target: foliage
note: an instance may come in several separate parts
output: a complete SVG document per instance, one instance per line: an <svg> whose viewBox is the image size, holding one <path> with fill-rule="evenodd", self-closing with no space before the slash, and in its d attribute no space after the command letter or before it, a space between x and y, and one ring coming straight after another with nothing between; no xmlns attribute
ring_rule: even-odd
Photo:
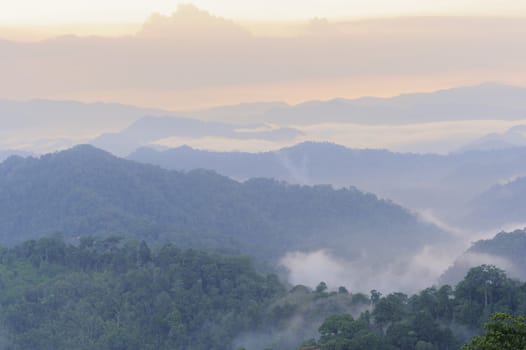
<svg viewBox="0 0 526 350"><path fill-rule="evenodd" d="M462 348L464 350L522 350L526 349L526 325L524 316L515 317L511 315L503 313L497 313L492 316L490 321L485 326L486 330L485 334L474 338L471 342Z"/></svg>
<svg viewBox="0 0 526 350"><path fill-rule="evenodd" d="M87 237L77 248L56 238L28 241L12 249L4 249L1 254L0 277L2 290L0 294L1 316L12 349L228 349L237 334L257 327L262 322L261 317L271 301L284 290L275 276L263 276L257 273L245 257L222 257L189 250L182 250L167 244L153 254L145 243L125 242L117 238L98 239Z"/></svg>
<svg viewBox="0 0 526 350"><path fill-rule="evenodd" d="M0 165L0 243L10 245L45 236L57 231L63 232L69 240L88 235L107 236L118 235L157 244L176 242L180 247L234 254L248 254L262 260L275 262L290 250L332 249L339 254L357 253L348 248L359 242L363 249L374 247L375 252L382 249L378 243L390 248L377 254L387 260L394 253L412 251L424 243L441 237L437 229L418 220L403 208L353 188L335 189L329 186L306 186L290 185L272 180L254 179L241 183L209 171L197 170L186 173L171 171L118 158L89 146L78 146L69 150L36 158L11 158Z"/></svg>
<svg viewBox="0 0 526 350"><path fill-rule="evenodd" d="M486 328L486 334L473 340L465 349L523 349L526 330L524 318L511 316L526 314L526 285L510 279L500 269L485 265L472 269L455 289L449 286L428 288L411 297L399 292L385 295L373 290L370 297L340 287L335 291L321 281L314 290L298 284L287 292L275 275L259 275L246 257L214 255L193 250L184 250L168 244L152 250L145 242L130 241L115 237L99 238L88 236L81 238L78 245L69 244L58 236L28 241L14 247L0 249L0 318L7 342L6 349L210 349L225 350L234 348L283 350L295 348L300 344L303 349L338 350L373 349L384 350L434 350L457 349L471 337L461 329L482 332L481 326L495 312L509 312L494 316ZM320 335L318 340L313 339L317 327ZM258 335L260 342L251 341Z"/></svg>
<svg viewBox="0 0 526 350"><path fill-rule="evenodd" d="M463 350L488 349L526 349L526 326L524 317L515 317L511 315L526 315L526 285L508 278L504 272L494 266L483 265L471 269L466 276L454 289L447 285L437 288L428 288L410 297L401 293L393 293L383 297L377 290L371 291L370 302L374 307L371 313L366 312L356 319L350 314L335 314L327 317L319 328L320 338L315 344L309 344L312 349L333 350L375 349L438 350L459 349L462 343L468 342L472 334L482 332L482 326L493 313L497 312L486 327L486 334L473 339L470 344L464 346ZM512 314L505 314L501 312L508 312Z"/></svg>

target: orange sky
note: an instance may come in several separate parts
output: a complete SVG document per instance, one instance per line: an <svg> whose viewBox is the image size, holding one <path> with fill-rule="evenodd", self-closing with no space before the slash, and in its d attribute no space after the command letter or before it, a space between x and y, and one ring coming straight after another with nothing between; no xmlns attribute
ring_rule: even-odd
<svg viewBox="0 0 526 350"><path fill-rule="evenodd" d="M71 99L88 102L103 101L179 110L258 101L282 101L293 103L314 99L349 98L365 96L391 96L407 92L431 91L443 88L475 84L490 81L526 86L526 49L523 44L526 33L526 21L521 19L481 17L408 17L354 21L318 20L298 22L279 22L281 27L262 22L247 26L245 22L232 21L189 6L183 6L174 15L150 17L143 25L100 25L99 31L112 30L117 34L134 33L110 38L70 37L19 44L0 40L3 59L0 63L0 75L4 78L0 90L0 98L23 100L36 98ZM0 37L13 37L15 32L0 29ZM77 24L77 31L88 33L90 27ZM272 36L261 36L271 28L275 28ZM59 32L63 26L57 26L54 30Z"/></svg>

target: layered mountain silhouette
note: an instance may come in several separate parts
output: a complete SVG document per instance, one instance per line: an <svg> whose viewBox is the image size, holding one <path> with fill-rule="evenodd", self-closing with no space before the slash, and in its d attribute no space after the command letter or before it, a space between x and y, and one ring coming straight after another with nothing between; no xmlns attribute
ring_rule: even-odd
<svg viewBox="0 0 526 350"><path fill-rule="evenodd" d="M523 280L526 280L526 259L524 252L526 249L526 232L524 229L511 232L500 232L493 238L475 242L465 253L461 255L447 271L441 276L441 282L454 285L464 278L469 269L483 264L494 265L506 271L509 276Z"/></svg>
<svg viewBox="0 0 526 350"><path fill-rule="evenodd" d="M478 223L482 226L490 223L495 227L501 227L511 223L517 225L521 225L526 222L526 176L521 176L504 183L495 185L471 201L469 206L470 210L468 220L474 223Z"/></svg>
<svg viewBox="0 0 526 350"><path fill-rule="evenodd" d="M97 147L107 150L115 154L125 156L143 145L148 145L167 138L178 137L194 138L211 137L215 137L229 139L254 139L274 141L292 140L304 133L293 128L285 127L273 129L265 128L265 125L258 124L252 125L240 125L171 116L160 116L156 117L145 117L138 120L125 129L119 132L104 134L90 142Z"/></svg>
<svg viewBox="0 0 526 350"><path fill-rule="evenodd" d="M263 179L254 179L241 183L208 171L177 172L118 158L91 146L82 145L69 150L36 158L10 157L0 167L0 243L7 244L51 234L57 231L72 240L84 235L117 235L157 242L169 241L181 246L252 254L261 259L273 261L286 252L300 250L328 249L349 259L366 256L378 263L399 255L416 251L425 244L445 239L445 235L436 227L422 222L400 206L352 188L336 190L329 186L301 186Z"/></svg>
<svg viewBox="0 0 526 350"><path fill-rule="evenodd" d="M236 108L232 107L218 108L191 113L190 115L202 118L227 120L231 122L240 122L245 121L296 124L312 124L333 122L344 123L371 124L398 124L472 120L517 120L526 119L526 88L492 83L485 83L479 85L448 89L427 93L410 93L390 98L374 98L370 97L354 99L346 99L342 98L325 101L310 101L295 105L275 105L269 104L263 107L259 104L254 105L254 110L247 104L241 105Z"/></svg>
<svg viewBox="0 0 526 350"><path fill-rule="evenodd" d="M243 180L255 177L267 177L300 184L331 184L338 187L353 186L393 200L415 210L424 209L432 209L448 218L457 220L465 214L464 210L471 200L497 183L518 175L526 175L526 148L521 148L481 151L473 151L444 155L401 153L396 153L384 150L352 149L334 144L308 142L274 152L254 153L232 152L212 152L183 147L162 151L146 148L140 149L130 155L129 159L158 165L168 169L187 170L202 168L209 169L238 180Z"/></svg>
<svg viewBox="0 0 526 350"><path fill-rule="evenodd" d="M27 157L31 155L33 155L29 152L22 151L16 150L0 150L0 163L12 156L16 156Z"/></svg>
<svg viewBox="0 0 526 350"><path fill-rule="evenodd" d="M503 149L521 147L526 147L526 125L518 125L509 129L502 133L491 133L471 142L460 149L459 152L462 152L470 150L482 150Z"/></svg>

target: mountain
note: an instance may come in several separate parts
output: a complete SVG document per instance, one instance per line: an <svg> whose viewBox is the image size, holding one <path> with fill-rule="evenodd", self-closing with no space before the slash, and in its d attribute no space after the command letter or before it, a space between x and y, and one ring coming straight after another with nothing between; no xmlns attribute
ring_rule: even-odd
<svg viewBox="0 0 526 350"><path fill-rule="evenodd" d="M408 124L415 124L412 134L419 130L429 130L427 123L460 121L474 123L478 120L505 121L526 119L525 88L486 83L478 86L464 87L427 93L407 94L389 98L336 99L327 101L310 101L292 106L281 102L262 102L220 107L201 111L187 111L176 113L168 111L107 103L85 103L70 101L33 100L24 102L0 100L0 120L3 126L0 132L0 149L22 149L41 154L70 147L79 143L89 143L124 157L139 147L157 145L172 147L188 143L211 149L276 149L305 140L338 140L352 145L353 141L342 140L342 128L348 128L351 135L358 135L354 124L360 124L372 135L388 131L391 136L374 141L355 141L376 147L392 147L403 150L453 150L473 138L473 131L451 135L444 123L432 140L423 141L419 137L409 137L401 144L395 140L405 136ZM494 122L486 122L484 132L494 131ZM511 145L523 145L522 141L517 143L514 135ZM396 124L396 129L385 128Z"/></svg>
<svg viewBox="0 0 526 350"><path fill-rule="evenodd" d="M287 252L326 249L348 259L365 257L379 264L419 249L425 244L447 238L440 230L419 220L399 206L353 188L336 190L328 186L306 186L290 185L272 180L255 179L240 183L209 171L198 170L185 173L167 170L118 158L91 146L84 145L65 151L34 158L11 157L0 165L0 243L11 244L25 239L39 237L58 231L71 238L87 235L118 235L160 242L171 241L182 247L195 247L252 254L261 259L274 262Z"/></svg>
<svg viewBox="0 0 526 350"><path fill-rule="evenodd" d="M489 223L496 227L512 223L522 225L526 220L526 177L522 176L511 180L502 184L497 184L474 199L470 202L469 215L467 219L482 226Z"/></svg>
<svg viewBox="0 0 526 350"><path fill-rule="evenodd" d="M249 124L254 122L254 120L265 121L264 116L272 110L282 108L288 108L291 106L284 102L274 101L276 102L266 102L244 103L233 105L220 106L201 110L192 110L179 112L182 115L205 120L228 121L235 123Z"/></svg>
<svg viewBox="0 0 526 350"><path fill-rule="evenodd" d="M441 276L441 282L454 285L463 279L469 269L483 264L490 265L494 265L506 271L509 276L526 281L526 259L524 252L526 249L526 229L509 232L500 232L494 238L485 240L480 240L472 244L470 248L456 260L452 266Z"/></svg>
<svg viewBox="0 0 526 350"><path fill-rule="evenodd" d="M26 101L0 100L0 121L2 125L2 133L8 131L12 133L17 131L38 130L56 130L77 132L81 130L95 132L102 130L111 130L126 127L131 123L147 115L169 114L169 112L159 109L153 109L130 106L114 103L84 103L75 101L55 100L34 100Z"/></svg>
<svg viewBox="0 0 526 350"><path fill-rule="evenodd" d="M73 101L57 100L34 100L26 101L0 100L0 149L16 149L41 154L69 148L76 144L85 143L99 134L121 130L135 121L147 115L169 115L169 112L157 109L142 108L113 103L85 103Z"/></svg>
<svg viewBox="0 0 526 350"><path fill-rule="evenodd" d="M32 155L30 152L26 152L17 150L0 150L0 163L12 156L16 156L25 157Z"/></svg>
<svg viewBox="0 0 526 350"><path fill-rule="evenodd" d="M252 112L249 105L232 106L227 109L218 108L193 113L193 117L206 118L213 120L226 120L237 123L246 121L285 124L314 124L334 122L343 123L374 124L397 124L471 120L521 120L526 119L526 88L490 83L485 83L480 85L455 88L426 93L410 93L390 98L374 98L370 97L354 99L345 99L341 98L325 101L310 101L296 105L277 105L272 108L262 109L260 105L255 105ZM226 112L231 112L242 109L243 114L233 113L229 116Z"/></svg>
<svg viewBox="0 0 526 350"><path fill-rule="evenodd" d="M481 150L502 149L507 148L522 147L526 146L526 125L518 125L509 129L503 133L492 133L484 136L479 139L472 142L466 145L458 151L461 152L471 150Z"/></svg>
<svg viewBox="0 0 526 350"><path fill-rule="evenodd" d="M145 117L136 121L120 132L107 134L102 135L91 142L95 146L106 150L118 155L127 155L139 147L153 143L157 141L174 137L183 137L194 138L213 137L229 139L256 139L273 141L292 140L304 133L292 128L283 128L271 129L264 126L266 125L236 125L219 122L209 122L181 117L165 116L157 117Z"/></svg>
<svg viewBox="0 0 526 350"><path fill-rule="evenodd" d="M526 148L466 152L446 155L396 153L384 150L364 149L351 149L336 144L307 142L273 152L255 153L231 152L212 152L183 147L161 151L144 148L138 150L130 155L128 159L158 165L168 169L187 170L202 168L209 169L238 180L244 180L255 177L267 177L300 184L331 184L339 187L354 186L390 199L416 210L430 208L447 217L456 218L461 215L467 202L496 183L518 175L526 175Z"/></svg>

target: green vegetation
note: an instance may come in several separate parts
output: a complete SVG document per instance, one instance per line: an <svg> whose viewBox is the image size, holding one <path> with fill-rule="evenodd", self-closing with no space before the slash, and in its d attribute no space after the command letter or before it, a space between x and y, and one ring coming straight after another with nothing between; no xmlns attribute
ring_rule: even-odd
<svg viewBox="0 0 526 350"><path fill-rule="evenodd" d="M503 315L498 312L506 312L512 315L526 315L526 284L509 279L503 271L493 266L483 265L470 270L464 279L454 289L447 285L437 288L430 288L410 297L401 293L393 293L381 298L376 291L372 292L371 299L374 307L372 311L363 313L357 318L347 314L336 314L327 318L319 328L320 336L319 340L304 343L301 349L342 350L373 349L436 350L457 349L472 336L482 331L485 323L493 313L497 313L487 327L488 331L486 335L475 339L463 349L524 349L526 329L523 319Z"/></svg>
<svg viewBox="0 0 526 350"><path fill-rule="evenodd" d="M242 257L221 257L189 250L184 251L167 244L154 254L145 243L125 242L115 238L102 239L83 238L77 248L58 239L45 239L30 241L1 253L0 276L1 288L0 299L2 323L7 334L8 349L42 350L77 349L229 349L230 343L238 333L259 327L262 313L273 299L284 290L275 276L262 276L253 269L247 259Z"/></svg>
<svg viewBox="0 0 526 350"><path fill-rule="evenodd" d="M476 337L468 344L461 349L465 350L522 350L526 349L526 325L524 316L514 317L508 314L502 313L496 313L491 318L490 322L487 323L486 327L486 332L481 336Z"/></svg>
<svg viewBox="0 0 526 350"><path fill-rule="evenodd" d="M352 188L336 190L329 186L294 186L271 180L256 179L241 183L205 170L182 173L120 159L90 146L79 146L69 150L36 158L11 158L0 165L0 243L10 245L45 236L58 231L70 238L88 235L104 236L119 235L158 244L176 242L178 246L227 253L248 254L262 260L275 262L288 251L327 248L348 256L358 253L351 248L359 244L360 250L374 249L376 254L387 261L395 254L411 252L425 244L445 237L437 228L423 223L401 207ZM386 246L380 253L378 246Z"/></svg>
<svg viewBox="0 0 526 350"><path fill-rule="evenodd" d="M78 245L68 244L57 237L27 241L15 247L0 249L0 322L3 327L0 347L7 349L210 349L227 350L236 348L286 350L298 348L330 350L365 349L394 349L424 350L458 349L473 336L482 332L484 323L496 312L506 312L512 315L526 315L526 285L510 279L500 270L492 266L481 266L470 270L465 279L454 288L447 286L428 288L413 296L397 293L382 296L378 291L372 291L370 296L350 292L343 286L332 292L323 281L313 290L299 284L288 291L275 275L263 275L257 272L246 257L231 257L181 249L168 244L152 251L145 242L127 241L114 237L104 238L82 237ZM465 349L493 349L488 344L525 335L524 319L497 314L488 325L486 334L473 340ZM522 349L520 340L513 340L508 348ZM319 339L313 339L318 331Z"/></svg>

